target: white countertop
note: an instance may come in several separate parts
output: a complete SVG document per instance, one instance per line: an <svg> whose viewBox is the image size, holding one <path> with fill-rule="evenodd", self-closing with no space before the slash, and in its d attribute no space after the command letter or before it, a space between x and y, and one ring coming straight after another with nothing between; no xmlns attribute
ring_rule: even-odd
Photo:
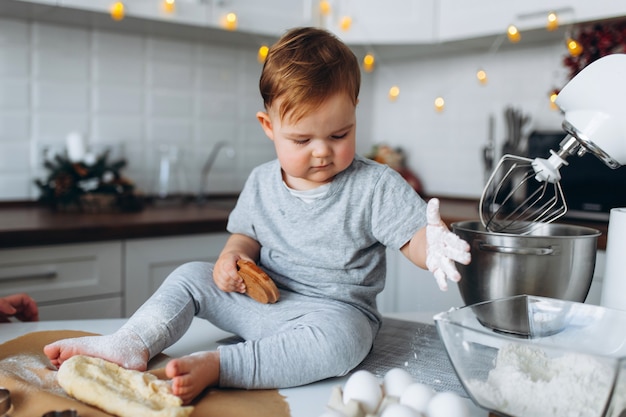
<svg viewBox="0 0 626 417"><path fill-rule="evenodd" d="M0 323L0 344L28 333L49 330L75 330L86 331L101 334L108 334L114 332L124 323L125 319L104 319L96 320L45 321L26 323ZM285 396L290 408L292 417L319 417L324 411L333 387L344 384L347 377L326 380L300 387L285 389L281 389L280 393ZM176 357L199 351L215 349L218 345L218 341L232 335L217 328L204 320L194 319L192 325L183 337L176 343L163 352L169 356ZM426 313L407 313L391 317L430 323L433 315ZM488 412L476 406L468 399L467 402L471 417L488 417Z"/></svg>

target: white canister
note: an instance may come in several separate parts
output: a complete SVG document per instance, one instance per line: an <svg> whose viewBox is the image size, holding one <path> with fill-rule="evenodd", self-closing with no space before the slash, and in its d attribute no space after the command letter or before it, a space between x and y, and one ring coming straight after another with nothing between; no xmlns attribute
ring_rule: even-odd
<svg viewBox="0 0 626 417"><path fill-rule="evenodd" d="M606 307L626 310L626 207L614 208L610 210L608 233L607 238L605 274L603 278L601 305Z"/></svg>

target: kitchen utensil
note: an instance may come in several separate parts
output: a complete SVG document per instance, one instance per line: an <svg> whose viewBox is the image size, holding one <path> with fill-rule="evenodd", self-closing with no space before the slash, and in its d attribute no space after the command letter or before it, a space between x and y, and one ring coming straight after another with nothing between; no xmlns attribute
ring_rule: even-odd
<svg viewBox="0 0 626 417"><path fill-rule="evenodd" d="M626 110L626 82L623 76L626 71L626 54L614 54L596 60L577 75L563 88L555 101L564 113L563 128L567 134L561 143L558 151L551 150L549 159L539 158L532 159L508 154L503 156L483 190L480 200L480 220L489 231L520 234L527 233L539 223L549 223L563 216L568 210L560 184L560 167L567 164L566 160L571 154L581 156L590 151L608 166L614 169L626 164L626 118L622 117Z"/></svg>
<svg viewBox="0 0 626 417"><path fill-rule="evenodd" d="M11 398L9 389L4 388L0 388L0 417L3 417L7 415L11 412L12 408Z"/></svg>
<svg viewBox="0 0 626 417"><path fill-rule="evenodd" d="M594 417L621 417L626 410L626 339L624 332L614 330L626 327L626 312L592 305L543 297L522 295L513 297L483 302L437 314L433 319L453 367L464 388L474 403L498 415L522 417L546 417L572 415ZM523 337L497 331L483 325L481 315L492 310L495 304L524 305L520 319L527 323L528 333Z"/></svg>
<svg viewBox="0 0 626 417"><path fill-rule="evenodd" d="M456 264L462 278L458 284L461 296L466 305L507 297L526 294L580 302L586 300L591 284L596 260L597 240L601 233L597 230L580 226L551 223L543 223L531 228L531 234L520 235L490 232L479 221L464 221L451 224L453 232L469 243L472 262L468 265ZM518 308L513 308L509 311L499 309L483 319L485 323L511 333L525 334L528 329L517 321L524 311Z"/></svg>

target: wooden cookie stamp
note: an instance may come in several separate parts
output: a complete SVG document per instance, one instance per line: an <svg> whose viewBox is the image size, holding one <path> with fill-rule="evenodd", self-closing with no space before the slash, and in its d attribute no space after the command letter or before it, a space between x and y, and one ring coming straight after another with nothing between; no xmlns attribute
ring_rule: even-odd
<svg viewBox="0 0 626 417"><path fill-rule="evenodd" d="M250 297L259 302L265 304L270 303L274 303L279 300L280 295L279 291L270 277L260 268L255 263L241 259L237 261L238 273L246 285L246 292Z"/></svg>

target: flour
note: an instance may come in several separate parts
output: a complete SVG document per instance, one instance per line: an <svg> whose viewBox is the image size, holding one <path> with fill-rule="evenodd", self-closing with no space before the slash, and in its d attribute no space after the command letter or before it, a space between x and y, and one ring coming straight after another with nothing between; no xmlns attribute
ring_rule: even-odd
<svg viewBox="0 0 626 417"><path fill-rule="evenodd" d="M495 368L490 371L486 381L470 380L469 387L481 404L489 408L515 416L552 417L601 417L604 410L613 385L615 374L614 368L587 355L572 353L568 353L558 357L550 357L542 350L525 345L511 344L501 348L495 360Z"/></svg>

